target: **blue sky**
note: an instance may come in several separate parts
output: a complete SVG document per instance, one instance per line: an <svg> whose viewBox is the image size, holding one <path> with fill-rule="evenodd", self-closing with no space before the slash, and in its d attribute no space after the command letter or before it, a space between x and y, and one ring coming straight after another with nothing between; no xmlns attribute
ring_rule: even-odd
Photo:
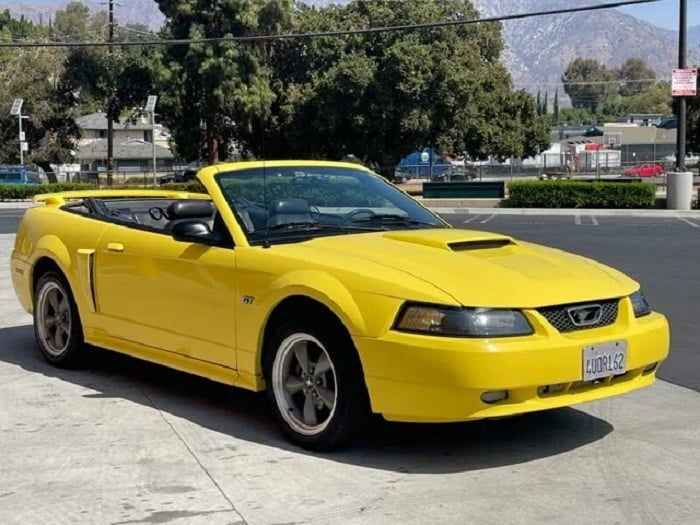
<svg viewBox="0 0 700 525"><path fill-rule="evenodd" d="M636 6L620 9L622 11L635 16L653 24L670 29L678 29L679 0L663 0L657 3ZM700 25L700 1L696 0L688 0L689 25Z"/></svg>

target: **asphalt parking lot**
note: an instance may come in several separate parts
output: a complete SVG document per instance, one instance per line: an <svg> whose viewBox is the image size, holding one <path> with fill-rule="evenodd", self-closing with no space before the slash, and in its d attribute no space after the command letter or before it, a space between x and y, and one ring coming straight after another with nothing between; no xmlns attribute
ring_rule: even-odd
<svg viewBox="0 0 700 525"><path fill-rule="evenodd" d="M673 344L671 355L660 371L660 377L668 381L700 391L700 348L696 338L697 311L700 300L700 218L652 217L648 218L595 216L586 214L563 216L536 216L496 215L485 210L479 214L446 214L445 218L455 226L507 234L523 240L544 244L592 258L619 269L639 281L653 308L667 315L671 323Z"/></svg>
<svg viewBox="0 0 700 525"><path fill-rule="evenodd" d="M276 431L263 397L107 352L98 352L83 370L59 370L45 363L34 344L30 319L17 305L9 283L8 258L20 212L0 210L0 265L0 447L4 452L0 468L0 523L171 523L175 524L430 523L528 524L549 523L692 524L700 517L700 394L700 362L694 342L694 307L700 297L700 277L693 274L700 252L700 220L583 217L539 217L463 214L445 215L453 224L504 233L570 250L614 265L641 281L654 307L668 314L673 326L673 353L655 386L621 397L576 407L501 420L454 425L400 425L377 422L355 449L329 454L310 454L287 444Z"/></svg>

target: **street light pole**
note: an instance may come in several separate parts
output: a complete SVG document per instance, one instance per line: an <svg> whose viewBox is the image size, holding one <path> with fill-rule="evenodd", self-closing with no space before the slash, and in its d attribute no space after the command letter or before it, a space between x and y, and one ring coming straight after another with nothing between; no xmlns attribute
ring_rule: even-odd
<svg viewBox="0 0 700 525"><path fill-rule="evenodd" d="M19 138L20 160L20 165L24 166L24 141L23 124L22 122L24 117L23 117L20 109L18 116Z"/></svg>
<svg viewBox="0 0 700 525"><path fill-rule="evenodd" d="M151 129L152 133L151 137L152 141L152 161L153 181L154 187L157 186L157 161L156 138L155 136L156 132L156 128L155 119L156 115L155 111L158 97L154 95L150 95L147 100L145 111L150 114L151 120Z"/></svg>
<svg viewBox="0 0 700 525"><path fill-rule="evenodd" d="M153 182L155 188L157 185L157 161L156 142L155 133L156 135L155 112L156 111L152 111L151 114L152 136L152 149L153 171Z"/></svg>
<svg viewBox="0 0 700 525"><path fill-rule="evenodd" d="M685 172L687 119L687 100L685 96L680 96L678 102L678 118L677 157L676 168L677 172ZM680 4L679 50L679 69L687 69L687 0L679 0Z"/></svg>

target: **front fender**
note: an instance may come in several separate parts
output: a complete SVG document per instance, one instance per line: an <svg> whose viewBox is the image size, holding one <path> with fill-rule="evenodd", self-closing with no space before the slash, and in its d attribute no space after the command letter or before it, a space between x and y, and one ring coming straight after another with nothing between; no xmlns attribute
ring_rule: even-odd
<svg viewBox="0 0 700 525"><path fill-rule="evenodd" d="M294 271L279 278L271 283L266 309L268 313L266 321L276 305L282 302L285 298L299 295L306 296L323 304L331 310L341 321L352 335L361 335L366 333L365 321L356 300L344 284L334 277L322 271L315 270Z"/></svg>

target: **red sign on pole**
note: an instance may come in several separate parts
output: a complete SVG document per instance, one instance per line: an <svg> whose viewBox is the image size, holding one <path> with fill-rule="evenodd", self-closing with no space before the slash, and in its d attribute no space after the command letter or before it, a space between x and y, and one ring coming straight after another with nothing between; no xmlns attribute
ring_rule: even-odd
<svg viewBox="0 0 700 525"><path fill-rule="evenodd" d="M672 76L672 96L696 96L697 92L697 71L696 67L691 69L674 69Z"/></svg>

